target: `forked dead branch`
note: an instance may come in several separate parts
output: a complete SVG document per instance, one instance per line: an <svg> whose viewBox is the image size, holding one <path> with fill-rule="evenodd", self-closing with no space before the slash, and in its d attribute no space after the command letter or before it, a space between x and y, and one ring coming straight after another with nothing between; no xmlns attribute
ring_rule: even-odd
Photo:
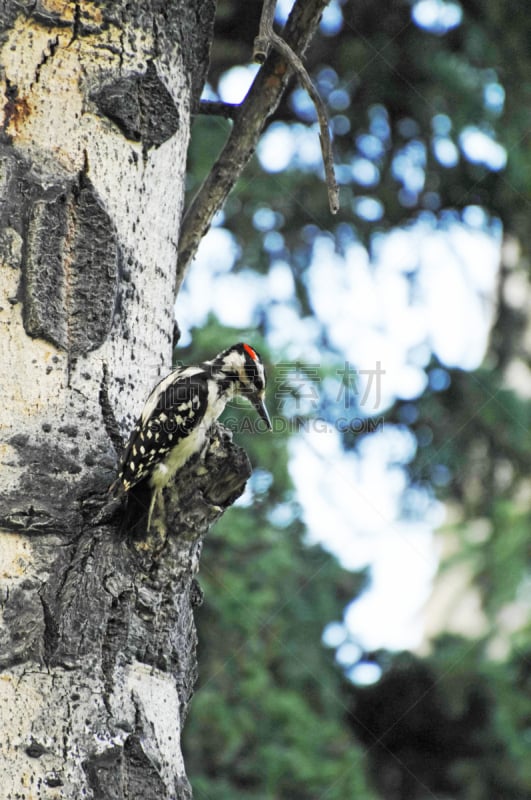
<svg viewBox="0 0 531 800"><path fill-rule="evenodd" d="M328 116L325 105L317 89L313 83L302 61L282 37L277 34L273 28L274 11L276 6L276 0L264 0L259 33L254 42L253 59L260 64L264 62L271 47L278 51L288 62L297 75L301 83L308 93L314 104L316 111L320 128L320 141L328 193L329 206L332 214L336 214L340 207L339 198L339 190L335 176L333 155Z"/></svg>
<svg viewBox="0 0 531 800"><path fill-rule="evenodd" d="M190 263L195 256L200 242L208 230L215 214L222 206L255 151L261 133L267 120L277 108L292 73L296 73L316 106L321 132L321 141L331 212L336 213L339 207L338 190L334 173L332 151L326 109L301 60L317 28L323 11L330 0L296 0L281 37L272 30L275 0L265 0L259 32L254 49L254 58L264 62L247 94L240 106L229 106L222 115L235 119L232 130L218 158L186 211L181 227L178 254L176 291L178 292ZM208 113L216 113L211 102L199 106ZM270 48L274 51L268 54Z"/></svg>

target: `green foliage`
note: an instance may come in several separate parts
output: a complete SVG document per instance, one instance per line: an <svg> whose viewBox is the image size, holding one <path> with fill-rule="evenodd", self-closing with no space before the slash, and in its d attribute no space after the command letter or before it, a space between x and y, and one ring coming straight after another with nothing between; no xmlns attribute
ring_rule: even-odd
<svg viewBox="0 0 531 800"><path fill-rule="evenodd" d="M443 466L448 476L448 485L439 487L440 496L461 504L463 520L452 529L460 535L461 547L448 566L465 562L482 594L484 609L491 618L496 630L497 615L504 606L521 598L531 570L529 543L530 517L528 503L520 498L526 497L529 466L529 445L528 432L531 425L531 403L503 387L499 372L484 368L470 374L457 370L448 371L450 386L445 392L428 392L416 403L417 418L412 427L418 436L429 431L428 446L420 448L410 467L410 481L415 482L432 481L435 473ZM400 420L400 407L394 412Z"/></svg>
<svg viewBox="0 0 531 800"><path fill-rule="evenodd" d="M479 593L489 629L475 640L446 635L440 637L428 659L421 660L405 654L394 658L379 684L366 690L345 686L358 716L353 730L365 742L368 731L381 740L381 747L369 752L374 778L384 800L423 800L431 794L446 793L457 800L481 800L486 797L525 800L531 796L531 770L529 766L530 675L531 627L525 620L528 616L531 557L529 546L530 519L528 498L530 402L503 388L500 372L484 368L469 375L459 370L447 370L450 386L443 392L429 391L417 401L414 415L408 406L397 406L391 415L398 422L406 412L420 441L426 441L409 468L411 482L431 481L439 468L444 467L448 480L438 491L460 512L461 521L446 527L446 535L458 536L459 547L442 566L447 578L455 567L465 568Z"/></svg>
<svg viewBox="0 0 531 800"><path fill-rule="evenodd" d="M521 590L528 579L531 563L529 548L529 534L531 519L529 511L523 511L513 502L504 501L497 504L493 511L493 532L478 558L481 568L479 576L484 592L486 610L494 616L506 605L516 601L521 594Z"/></svg>
<svg viewBox="0 0 531 800"><path fill-rule="evenodd" d="M464 3L462 23L444 35L421 28L411 20L414 3L385 0L370 4L347 0L338 4L344 20L334 35L316 36L305 61L329 110L342 194L342 206L337 218L330 218L320 164L308 168L296 149L286 170L269 174L260 170L256 162L247 170L234 193L232 210L228 207L224 224L235 234L242 249L242 261L264 270L276 253L255 246L267 236L252 223L255 210L265 204L280 214L277 229L284 239L284 251L293 262L300 251L307 253L313 238L322 230L333 232L338 246L345 227L370 247L374 234L428 213L438 215L450 208L459 213L469 205L480 204L523 240L529 233L521 214L521 195L530 196L529 167L525 135L530 121L529 84L525 67L528 57L529 25L519 19L517 24L499 1L485 4ZM247 63L254 34L248 20L242 25L242 6L235 0L224 0L220 6L223 21L209 76L214 91L227 65L228 46L236 45ZM475 127L500 140L509 150L508 182L502 171L497 172L476 163L463 152L460 137L466 127ZM283 101L273 123L282 120L295 132L315 120L315 112L300 100L301 91L296 85ZM411 157L415 147L425 179L414 189L397 172L399 160ZM193 173L209 150L214 127L211 123L193 142L190 164ZM356 200L361 194L376 198L383 204L384 217L370 220L356 212ZM456 163L446 164L436 156L435 139L446 139L455 146ZM376 169L375 179L367 184L351 166L358 160L370 161ZM487 99L491 87L498 86L507 99L500 106Z"/></svg>
<svg viewBox="0 0 531 800"><path fill-rule="evenodd" d="M451 797L457 800L483 800L490 797L500 800L527 800L531 793L531 771L529 767L528 723L531 712L531 702L524 692L519 671L524 663L529 673L528 658L521 658L516 663L497 663L485 657L485 644L447 636L441 638L430 658L421 660L409 654L398 655L378 685L361 689L345 686L353 713L351 719L354 731L370 749L373 777L384 800L424 800L430 797Z"/></svg>
<svg viewBox="0 0 531 800"><path fill-rule="evenodd" d="M285 437L246 433L239 409L228 409L238 441L249 451L254 467L250 504L230 511L206 543L201 576L207 599L199 615L201 679L186 732L187 757L197 798L271 800L290 798L371 798L364 774L369 759L372 782L382 800L427 800L436 796L461 800L530 800L529 721L531 717L531 626L521 614L529 603L529 436L531 404L503 387L503 370L517 354L527 360L522 344L529 316L506 306L502 292L488 365L472 374L447 369L451 384L443 391L428 390L418 402L396 403L385 422L408 426L418 441L418 454L409 467L410 488L430 486L459 513L460 522L447 533L460 536L462 546L445 568L464 563L480 596L490 628L475 641L442 636L428 658L380 653L371 655L383 668L383 680L365 690L338 683L338 669L319 643L324 625L341 616L344 604L363 589L363 578L342 572L329 555L304 545L304 530L289 478ZM362 242L370 252L381 232L422 219L441 229L464 217L468 206L482 206L488 219L500 219L506 236L515 238L527 256L531 242L527 204L531 191L528 133L531 120L530 41L531 17L497 0L461 0L462 23L451 31L432 33L411 22L412 2L338 2L344 19L335 35L317 36L306 58L309 68L330 110L343 206L337 218L330 218L319 166L305 166L296 151L283 173L265 173L254 159L224 209L223 223L241 248L234 269L251 268L263 275L277 258L288 261L295 287L294 304L301 318L313 318L307 273L315 239L326 231L339 253L351 242ZM260 5L223 0L210 80L214 90L232 55L250 53ZM197 119L190 157L192 193L211 164L231 123ZM261 312L260 332L221 331L212 319L194 338L194 352L207 357L235 339L246 338L267 354L267 300ZM494 170L464 150L462 136L468 126L479 129L506 147L508 167ZM294 89L275 115L296 133L314 119ZM379 201L382 213L372 220L358 211L360 195ZM397 169L405 161L419 168L422 179L414 189ZM329 365L339 356L321 331L322 363ZM455 157L444 164L435 145L443 139ZM272 209L271 222L264 231L256 211ZM373 177L365 183L354 167L362 162ZM268 403L274 415L280 410L270 389ZM489 88L501 100L488 102ZM411 292L416 292L415 272L411 273Z"/></svg>
<svg viewBox="0 0 531 800"><path fill-rule="evenodd" d="M198 614L200 676L185 739L187 764L196 796L219 800L234 798L320 798L371 797L364 778L362 755L350 738L342 719L344 714L338 673L319 640L328 621L340 617L346 600L361 591L362 578L343 572L333 558L317 547L309 548L302 543L303 528L297 520L282 529L267 522L267 505L255 501L247 508L233 508L218 524L206 544L201 567L201 582L206 599Z"/></svg>

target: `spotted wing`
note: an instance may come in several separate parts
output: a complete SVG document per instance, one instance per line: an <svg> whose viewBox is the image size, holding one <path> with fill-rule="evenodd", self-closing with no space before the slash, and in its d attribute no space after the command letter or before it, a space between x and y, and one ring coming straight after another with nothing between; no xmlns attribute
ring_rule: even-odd
<svg viewBox="0 0 531 800"><path fill-rule="evenodd" d="M143 412L132 432L121 462L119 478L126 492L130 490L134 485L149 477L154 467L167 456L170 451L181 443L201 423L206 410L208 395L205 371L185 369L172 374L159 383L148 398Z"/></svg>

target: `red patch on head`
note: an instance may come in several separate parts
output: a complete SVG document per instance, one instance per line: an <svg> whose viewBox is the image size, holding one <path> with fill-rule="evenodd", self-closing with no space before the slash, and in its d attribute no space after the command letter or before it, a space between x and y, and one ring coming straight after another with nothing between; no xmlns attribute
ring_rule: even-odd
<svg viewBox="0 0 531 800"><path fill-rule="evenodd" d="M244 343L243 348L253 361L256 361L258 357L256 352L249 345Z"/></svg>

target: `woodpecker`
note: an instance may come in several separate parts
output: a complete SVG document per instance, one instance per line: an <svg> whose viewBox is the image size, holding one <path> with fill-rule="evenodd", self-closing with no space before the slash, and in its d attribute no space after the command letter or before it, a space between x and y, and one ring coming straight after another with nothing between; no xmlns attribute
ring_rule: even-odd
<svg viewBox="0 0 531 800"><path fill-rule="evenodd" d="M117 482L127 494L140 481L147 481L152 491L147 526L149 530L152 513L157 496L191 457L202 450L209 430L224 410L227 402L236 396L242 396L250 401L269 430L272 426L264 401L266 381L264 365L258 352L247 343L238 343L223 351L211 360L193 366L179 367L159 382L148 397L141 415L131 434L120 464Z"/></svg>

